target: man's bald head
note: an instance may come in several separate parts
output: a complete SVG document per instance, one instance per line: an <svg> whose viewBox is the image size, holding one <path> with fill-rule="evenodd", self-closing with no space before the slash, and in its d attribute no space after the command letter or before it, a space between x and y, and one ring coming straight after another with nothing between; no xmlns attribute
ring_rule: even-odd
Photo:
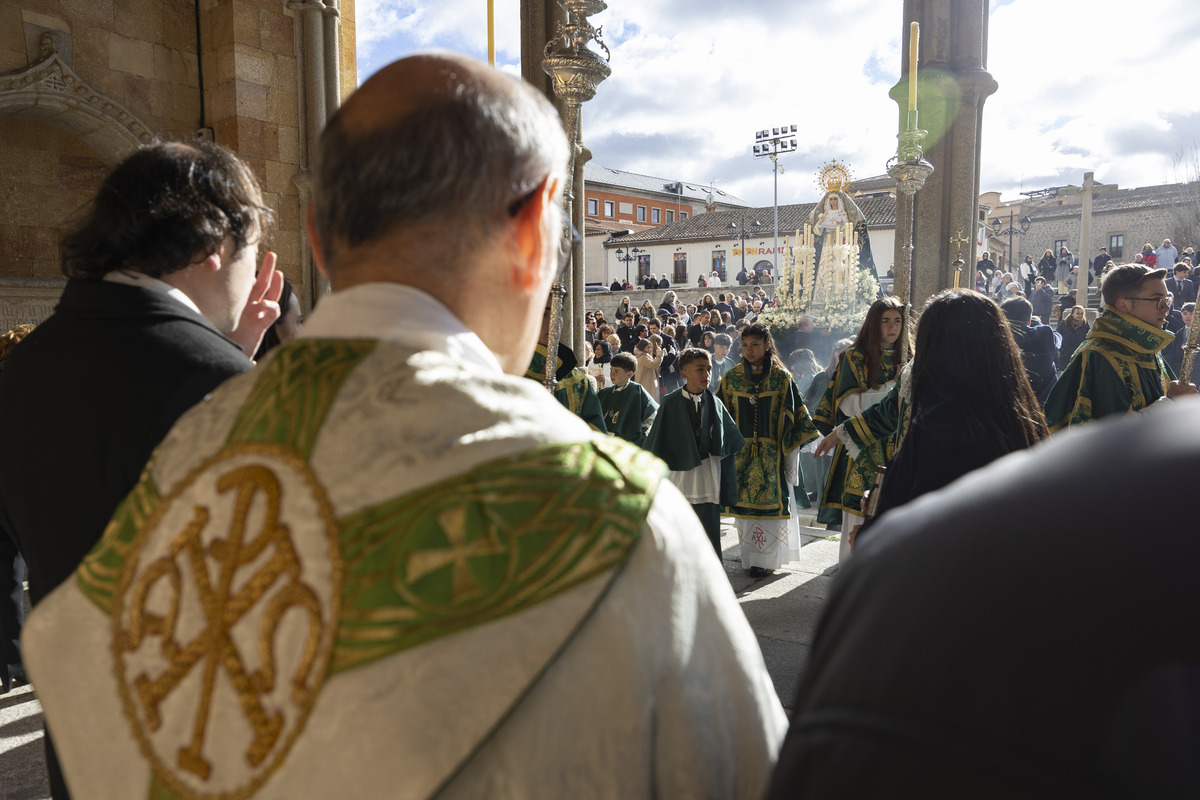
<svg viewBox="0 0 1200 800"><path fill-rule="evenodd" d="M479 62L450 54L424 54L390 63L364 83L335 114L323 132L316 162L313 205L316 229L328 271L337 271L340 255L401 233L421 238L423 248L433 249L440 264L454 266L485 235L504 222L547 177L565 172L568 145L555 109L536 89Z"/></svg>

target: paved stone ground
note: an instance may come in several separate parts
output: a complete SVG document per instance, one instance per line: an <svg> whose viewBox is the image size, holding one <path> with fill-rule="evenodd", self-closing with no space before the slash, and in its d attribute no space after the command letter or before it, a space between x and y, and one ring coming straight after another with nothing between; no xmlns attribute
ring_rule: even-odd
<svg viewBox="0 0 1200 800"><path fill-rule="evenodd" d="M729 519L725 519L722 538L724 567L746 615L757 636L768 668L782 703L789 712L796 693L799 674L808 657L818 618L831 582L831 575L837 564L838 542L836 536L827 540L825 530L803 528L803 545L800 559L762 579L751 579L741 564L737 534ZM42 728L42 711L32 687L24 686L0 696L0 800L47 800L49 796L45 767Z"/></svg>

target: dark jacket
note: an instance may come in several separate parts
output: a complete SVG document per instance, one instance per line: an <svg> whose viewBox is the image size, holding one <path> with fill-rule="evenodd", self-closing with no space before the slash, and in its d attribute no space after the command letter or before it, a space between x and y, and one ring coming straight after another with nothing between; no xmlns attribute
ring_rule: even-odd
<svg viewBox="0 0 1200 800"><path fill-rule="evenodd" d="M1036 325L1028 326L1010 321L1009 326L1015 340L1022 353L1022 359L1032 388L1039 401L1044 404L1047 396L1057 379L1056 356L1061 339L1057 333L1047 325Z"/></svg>
<svg viewBox="0 0 1200 800"><path fill-rule="evenodd" d="M1034 289L1030 298L1030 301L1033 307L1033 314L1036 316L1044 323L1049 320L1055 296L1055 290L1048 285L1040 289Z"/></svg>
<svg viewBox="0 0 1200 800"><path fill-rule="evenodd" d="M1172 342L1168 344L1160 353L1163 359L1171 368L1174 374L1178 376L1181 370L1184 353L1184 346L1187 339L1188 331L1185 327L1177 331Z"/></svg>
<svg viewBox="0 0 1200 800"><path fill-rule="evenodd" d="M1167 278L1165 282L1168 290L1174 295L1174 306L1177 308L1188 302L1195 302L1196 298L1196 290L1195 283L1189 278L1184 278L1181 283L1173 276Z"/></svg>
<svg viewBox="0 0 1200 800"><path fill-rule="evenodd" d="M252 368L239 346L221 334L205 318L159 291L102 281L69 280L53 315L31 332L7 360L0 392L0 451L6 455L0 464L0 521L16 539L29 566L31 596L35 604L69 576L100 537L120 501L133 488L152 452L180 416L228 378Z"/></svg>
<svg viewBox="0 0 1200 800"><path fill-rule="evenodd" d="M1087 322L1076 328L1069 324L1068 320L1064 319L1058 323L1057 330L1060 337L1059 356L1057 363L1066 364L1079 346L1083 341L1091 327Z"/></svg>
<svg viewBox="0 0 1200 800"><path fill-rule="evenodd" d="M1052 256L1044 256L1037 264L1038 274L1049 282L1055 281L1055 275L1057 264L1056 258Z"/></svg>
<svg viewBox="0 0 1200 800"><path fill-rule="evenodd" d="M1116 502L1152 475L1195 475L1200 468L1200 405L1181 402L1049 440L1031 452L1007 456L945 488L882 516L834 580L803 670L790 725L767 798L919 798L923 800L1200 797L1200 774L1196 770L1196 666L1200 661L1200 628L1147 609L1195 609L1195 565L1200 562L1200 540L1171 503ZM1095 498L1095 503L1064 502L1064 498Z"/></svg>

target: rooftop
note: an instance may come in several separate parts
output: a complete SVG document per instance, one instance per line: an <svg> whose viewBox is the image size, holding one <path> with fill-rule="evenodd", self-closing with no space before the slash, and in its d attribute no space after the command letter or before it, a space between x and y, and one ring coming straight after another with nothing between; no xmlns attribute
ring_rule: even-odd
<svg viewBox="0 0 1200 800"><path fill-rule="evenodd" d="M626 243L632 244L671 241L724 239L735 235L740 236L743 214L745 218L747 239L772 235L774 207L764 207L733 211L727 210L707 213L614 239L605 246L622 246ZM855 200L867 220L868 228L889 228L895 226L895 199L889 195ZM779 205L779 231L781 238L803 227L816 203ZM756 220L761 223L758 228L751 224Z"/></svg>
<svg viewBox="0 0 1200 800"><path fill-rule="evenodd" d="M634 190L679 196L704 203L710 193L718 204L746 207L746 202L722 190L705 185L672 179L650 176L604 167L589 161L584 165L584 179L586 184L598 184Z"/></svg>
<svg viewBox="0 0 1200 800"><path fill-rule="evenodd" d="M1200 182L1184 184L1169 184L1135 188L1094 195L1092 210L1096 214L1158 208L1183 204L1200 202ZM1048 220L1061 218L1076 217L1080 214L1080 202L1069 202L1064 205L1056 205L1030 210L1029 215L1033 220ZM1071 195L1072 201L1080 195ZM1078 187L1055 187L1061 189Z"/></svg>

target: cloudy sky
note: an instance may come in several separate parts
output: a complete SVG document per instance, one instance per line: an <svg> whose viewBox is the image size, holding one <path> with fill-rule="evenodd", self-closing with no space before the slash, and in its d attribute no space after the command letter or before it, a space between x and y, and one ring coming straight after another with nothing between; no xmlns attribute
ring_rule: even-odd
<svg viewBox="0 0 1200 800"><path fill-rule="evenodd" d="M814 201L819 195L814 174L828 159L846 160L857 178L881 174L895 147L899 111L887 93L900 77L902 13L900 0L759 0L750 4L724 0L609 0L609 9L593 18L612 53L612 75L584 108L584 140L603 166L697 183L711 183L755 205L771 205L773 188L770 162L751 155L755 130L788 123L799 125L798 152L784 158L785 172L779 179L779 203ZM1021 191L1081 182L1084 171L1094 170L1097 181L1132 188L1200 176L1197 167L1175 166L1181 154L1192 163L1200 143L1200 107L1193 77L1200 40L1200 6L1193 0L991 0L987 67L1001 88L985 103L981 189L1015 199ZM394 59L426 48L448 49L486 59L486 0L358 0L356 8L359 80ZM495 0L497 63L519 75L519 0Z"/></svg>

